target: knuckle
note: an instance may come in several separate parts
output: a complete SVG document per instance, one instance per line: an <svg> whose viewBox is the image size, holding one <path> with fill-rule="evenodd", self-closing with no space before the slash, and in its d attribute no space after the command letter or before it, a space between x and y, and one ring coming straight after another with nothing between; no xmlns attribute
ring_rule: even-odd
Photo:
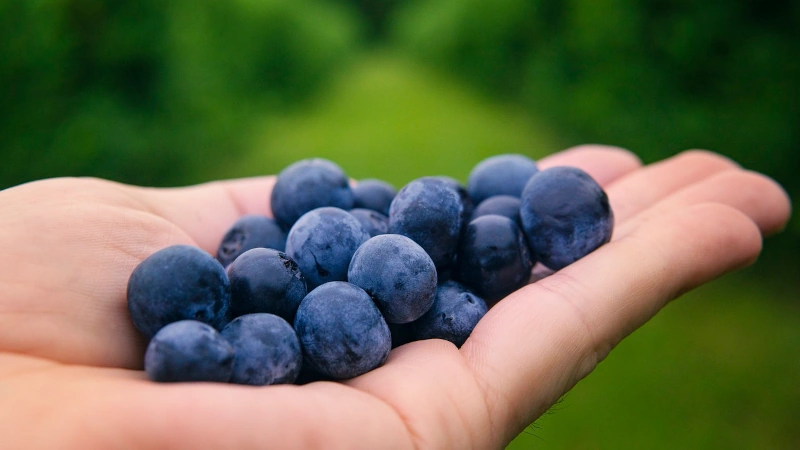
<svg viewBox="0 0 800 450"><path fill-rule="evenodd" d="M696 166L701 166L713 170L735 169L740 167L736 162L731 159L711 151L702 149L690 149L679 154L678 157L681 161L689 165Z"/></svg>

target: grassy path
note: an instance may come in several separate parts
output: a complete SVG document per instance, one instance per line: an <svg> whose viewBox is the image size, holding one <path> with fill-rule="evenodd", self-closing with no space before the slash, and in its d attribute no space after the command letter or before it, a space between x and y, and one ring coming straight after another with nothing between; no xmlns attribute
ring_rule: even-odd
<svg viewBox="0 0 800 450"><path fill-rule="evenodd" d="M399 187L414 178L426 175L445 174L464 180L471 167L478 161L492 154L512 152L528 154L536 158L559 149L558 141L534 120L509 106L495 103L446 78L441 77L403 60L381 55L370 55L346 70L332 82L310 109L287 116L264 118L265 126L256 132L251 154L233 168L236 174L274 173L297 159L315 156L329 158L339 163L348 174L356 178L375 177L386 179Z"/></svg>

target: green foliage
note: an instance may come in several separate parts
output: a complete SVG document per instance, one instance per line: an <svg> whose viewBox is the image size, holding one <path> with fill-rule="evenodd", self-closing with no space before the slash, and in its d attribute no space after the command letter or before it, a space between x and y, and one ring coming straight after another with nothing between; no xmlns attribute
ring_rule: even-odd
<svg viewBox="0 0 800 450"><path fill-rule="evenodd" d="M332 0L336 3L345 5L360 16L366 27L366 37L372 41L379 41L385 38L386 31L395 10L402 2L401 0Z"/></svg>
<svg viewBox="0 0 800 450"><path fill-rule="evenodd" d="M545 27L546 21L540 12L539 3L526 0L436 0L427 2L416 2L401 10L395 22L394 39L403 48L431 65L447 68L490 90L507 94L518 91L521 87L524 56L531 52L532 45L547 33Z"/></svg>
<svg viewBox="0 0 800 450"><path fill-rule="evenodd" d="M477 95L466 86L403 59L380 53L369 53L330 82L329 88L310 108L299 113L266 118L265 125L255 136L250 155L218 169L221 176L263 175L277 172L301 158L322 157L338 162L349 176L356 178L382 178L400 187L414 178L435 174L449 175L465 181L471 168L482 159L500 153L523 153L537 159L557 150L561 145L549 130L531 125L530 117L502 103Z"/></svg>
<svg viewBox="0 0 800 450"><path fill-rule="evenodd" d="M348 60L358 45L358 29L354 20L338 8L317 0L281 1L236 0L227 2L82 0L42 0L23 2L4 0L0 2L0 119L0 150L4 158L0 170L0 188L46 176L88 174L144 184L165 185L203 180L214 160L242 153L256 111L291 107L307 98L327 75Z"/></svg>
<svg viewBox="0 0 800 450"><path fill-rule="evenodd" d="M547 414L517 437L507 450L525 450L533 448L564 449L627 449L631 448L662 449L795 449L800 441L797 377L800 371L800 335L797 331L800 307L796 302L781 301L783 294L764 285L742 280L739 274L732 274L684 296L622 342L594 372L574 388Z"/></svg>
<svg viewBox="0 0 800 450"><path fill-rule="evenodd" d="M745 165L774 175L794 192L800 192L795 171L800 165L800 110L796 107L800 92L800 60L793 56L800 44L800 8L796 2L747 0L702 2L651 0L437 0L412 3L399 14L393 36L396 43L420 60L460 75L489 92L514 98L552 123L572 142L603 142L629 147L651 162L686 148L707 148L728 154Z"/></svg>

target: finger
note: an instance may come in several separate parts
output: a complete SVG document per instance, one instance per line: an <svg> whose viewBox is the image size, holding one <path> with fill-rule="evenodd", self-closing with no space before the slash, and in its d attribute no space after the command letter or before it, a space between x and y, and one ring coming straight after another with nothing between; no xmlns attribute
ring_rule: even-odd
<svg viewBox="0 0 800 450"><path fill-rule="evenodd" d="M647 166L615 181L605 188L607 192L616 223L620 224L662 199L680 189L703 180L720 172L740 168L733 161L714 153L698 150L684 152L665 160Z"/></svg>
<svg viewBox="0 0 800 450"><path fill-rule="evenodd" d="M615 237L621 237L631 233L645 222L650 221L695 204L712 202L727 205L743 212L755 223L764 235L774 234L784 228L790 216L791 207L789 197L780 185L770 178L758 173L740 170L730 170L716 173L705 179L680 190L622 223L615 231Z"/></svg>
<svg viewBox="0 0 800 450"><path fill-rule="evenodd" d="M270 197L275 178L270 176L222 181L217 181L188 187L164 189L148 188L134 188L135 193L146 202L151 211L174 223L192 237L199 246L210 253L215 254L224 234L240 216L251 214L271 216Z"/></svg>
<svg viewBox="0 0 800 450"><path fill-rule="evenodd" d="M676 212L657 221L646 222L634 232L605 246L548 278L519 290L496 305L479 323L462 350L484 391L494 422L513 424L502 431L508 439L541 414L579 380L590 372L621 339L648 320L667 302L687 290L727 272L752 262L761 249L761 235L754 223L738 210L719 204L699 204Z"/></svg>
<svg viewBox="0 0 800 450"><path fill-rule="evenodd" d="M619 178L640 168L642 163L640 159L630 151L615 147L599 145L580 145L549 156L539 161L538 165L541 170L556 166L572 166L577 167L588 173L602 186L606 185Z"/></svg>

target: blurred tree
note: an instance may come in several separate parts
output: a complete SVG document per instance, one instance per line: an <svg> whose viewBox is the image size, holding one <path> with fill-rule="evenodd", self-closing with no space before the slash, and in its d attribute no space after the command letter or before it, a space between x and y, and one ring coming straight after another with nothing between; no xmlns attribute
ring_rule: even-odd
<svg viewBox="0 0 800 450"><path fill-rule="evenodd" d="M366 27L366 37L373 42L379 42L385 39L387 30L392 16L395 11L402 3L400 0L331 0L335 3L338 3L354 10L360 16Z"/></svg>
<svg viewBox="0 0 800 450"><path fill-rule="evenodd" d="M0 0L0 135L0 188L46 176L91 174L129 182L159 185L193 182L208 177L215 158L230 158L242 152L252 126L265 110L291 107L309 96L329 72L336 70L358 46L358 23L338 7L319 0L301 0L291 3L280 0L238 0L216 3L177 0L172 2L103 0Z"/></svg>
<svg viewBox="0 0 800 450"><path fill-rule="evenodd" d="M800 3L786 0L712 0L701 2L686 0L433 0L411 2L398 11L391 34L393 42L417 59L459 75L488 92L517 101L549 122L569 143L598 142L630 147L646 161L654 161L688 148L706 148L724 153L750 168L769 174L782 183L793 197L800 198L800 110L800 58L796 57L800 42ZM770 272L800 251L800 227L797 220L789 232L781 236L775 264L759 265Z"/></svg>
<svg viewBox="0 0 800 450"><path fill-rule="evenodd" d="M793 56L800 44L800 9L796 1L714 0L704 2L653 0L435 0L411 3L400 11L392 34L395 41L413 56L457 73L489 91L517 99L548 118L575 142L591 141L613 143L629 147L650 161L686 148L705 147L726 153L748 166L775 175L795 193L800 186L793 172L800 167L800 59Z"/></svg>

